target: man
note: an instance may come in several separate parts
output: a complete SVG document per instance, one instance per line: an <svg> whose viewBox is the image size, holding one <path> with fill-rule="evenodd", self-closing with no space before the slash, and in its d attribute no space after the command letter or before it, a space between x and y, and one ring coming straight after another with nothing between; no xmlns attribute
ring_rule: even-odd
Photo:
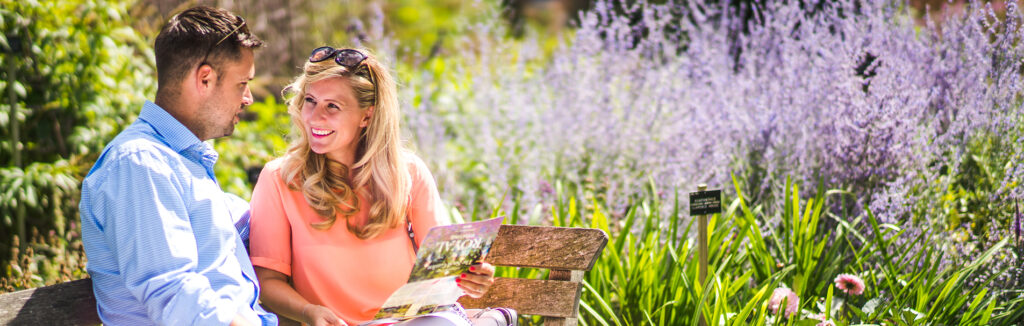
<svg viewBox="0 0 1024 326"><path fill-rule="evenodd" d="M205 140L231 135L245 106L253 103L248 84L254 75L253 52L263 42L250 33L243 19L223 9L196 6L171 18L158 35L155 44L158 87L155 102L145 102L137 120L108 144L82 184L81 211L83 242L101 320L107 325L193 325L197 324L236 325L277 324L277 318L257 305L259 288L240 233L248 230L247 203L236 196L225 194L218 185L213 168L218 155Z"/></svg>

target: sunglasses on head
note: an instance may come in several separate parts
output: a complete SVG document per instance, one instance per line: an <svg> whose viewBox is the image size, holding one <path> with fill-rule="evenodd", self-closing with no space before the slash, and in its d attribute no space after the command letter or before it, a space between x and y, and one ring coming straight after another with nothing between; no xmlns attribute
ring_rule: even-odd
<svg viewBox="0 0 1024 326"><path fill-rule="evenodd" d="M309 58L309 61L314 63L333 58L337 64L345 67L350 71L354 72L362 62L367 59L367 55L355 49L335 49L329 46L325 46L313 50Z"/></svg>
<svg viewBox="0 0 1024 326"><path fill-rule="evenodd" d="M337 64L344 67L350 72L354 74L359 66L364 63L368 56L360 51L353 49L338 49L328 46L324 46L313 50L309 58L309 62L314 63L321 62L333 58ZM368 78L375 88L377 86L372 76L369 65L367 65ZM376 105L376 96L374 100L374 105Z"/></svg>

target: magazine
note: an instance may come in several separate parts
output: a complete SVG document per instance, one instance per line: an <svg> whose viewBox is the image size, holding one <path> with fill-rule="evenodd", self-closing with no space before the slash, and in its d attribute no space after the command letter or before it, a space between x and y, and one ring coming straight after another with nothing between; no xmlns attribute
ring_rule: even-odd
<svg viewBox="0 0 1024 326"><path fill-rule="evenodd" d="M375 316L375 320L360 325L384 325L418 317L437 313L455 303L464 293L455 280L458 275L467 271L471 265L484 259L498 233L503 217L497 217L491 219L469 223L433 227L428 231L417 253L416 260L407 283L393 293Z"/></svg>

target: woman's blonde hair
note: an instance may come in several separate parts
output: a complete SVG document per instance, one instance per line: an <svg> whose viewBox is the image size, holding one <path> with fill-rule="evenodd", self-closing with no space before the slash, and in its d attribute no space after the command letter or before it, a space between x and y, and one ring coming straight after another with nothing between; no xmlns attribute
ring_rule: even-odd
<svg viewBox="0 0 1024 326"><path fill-rule="evenodd" d="M293 190L301 190L308 204L324 219L320 222L310 224L317 229L325 230L333 226L339 214L343 215L347 228L360 239L373 238L388 229L398 227L404 220L411 186L409 172L400 141L400 116L395 82L386 67L365 49L357 49L368 57L352 71L332 60L305 63L303 73L283 90L294 127L293 140L282 163L281 174L284 181ZM311 150L305 126L300 116L307 90L312 83L329 78L343 78L349 82L362 111L374 107L368 126L362 130L352 166L347 167ZM372 203L368 215L368 221L363 225L354 225L350 219L359 211L357 191ZM349 169L354 177L349 180Z"/></svg>

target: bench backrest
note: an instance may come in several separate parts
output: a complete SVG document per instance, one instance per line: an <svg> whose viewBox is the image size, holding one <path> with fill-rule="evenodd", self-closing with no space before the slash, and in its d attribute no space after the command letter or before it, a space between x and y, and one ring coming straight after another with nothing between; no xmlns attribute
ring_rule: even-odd
<svg viewBox="0 0 1024 326"><path fill-rule="evenodd" d="M596 229L509 225L502 225L489 254L485 260L492 264L499 266L538 268L550 270L547 280L508 278L496 278L495 282L484 297L475 299L463 296L459 301L467 308L507 307L515 309L519 314L543 316L544 325L577 325L577 320L584 272L590 270L608 241L608 236L604 231Z"/></svg>
<svg viewBox="0 0 1024 326"><path fill-rule="evenodd" d="M99 325L100 321L97 313L95 299L93 295L91 279L83 279L39 288L29 289L0 295L0 325Z"/></svg>
<svg viewBox="0 0 1024 326"><path fill-rule="evenodd" d="M607 234L601 230L590 229L510 225L502 225L486 261L498 266L541 268L550 270L548 280L497 278L485 297L478 299L464 297L459 301L468 308L507 307L515 309L519 314L543 316L545 325L576 325L584 271L590 270L608 240ZM100 321L98 317L90 278L0 295L0 325L99 325Z"/></svg>

